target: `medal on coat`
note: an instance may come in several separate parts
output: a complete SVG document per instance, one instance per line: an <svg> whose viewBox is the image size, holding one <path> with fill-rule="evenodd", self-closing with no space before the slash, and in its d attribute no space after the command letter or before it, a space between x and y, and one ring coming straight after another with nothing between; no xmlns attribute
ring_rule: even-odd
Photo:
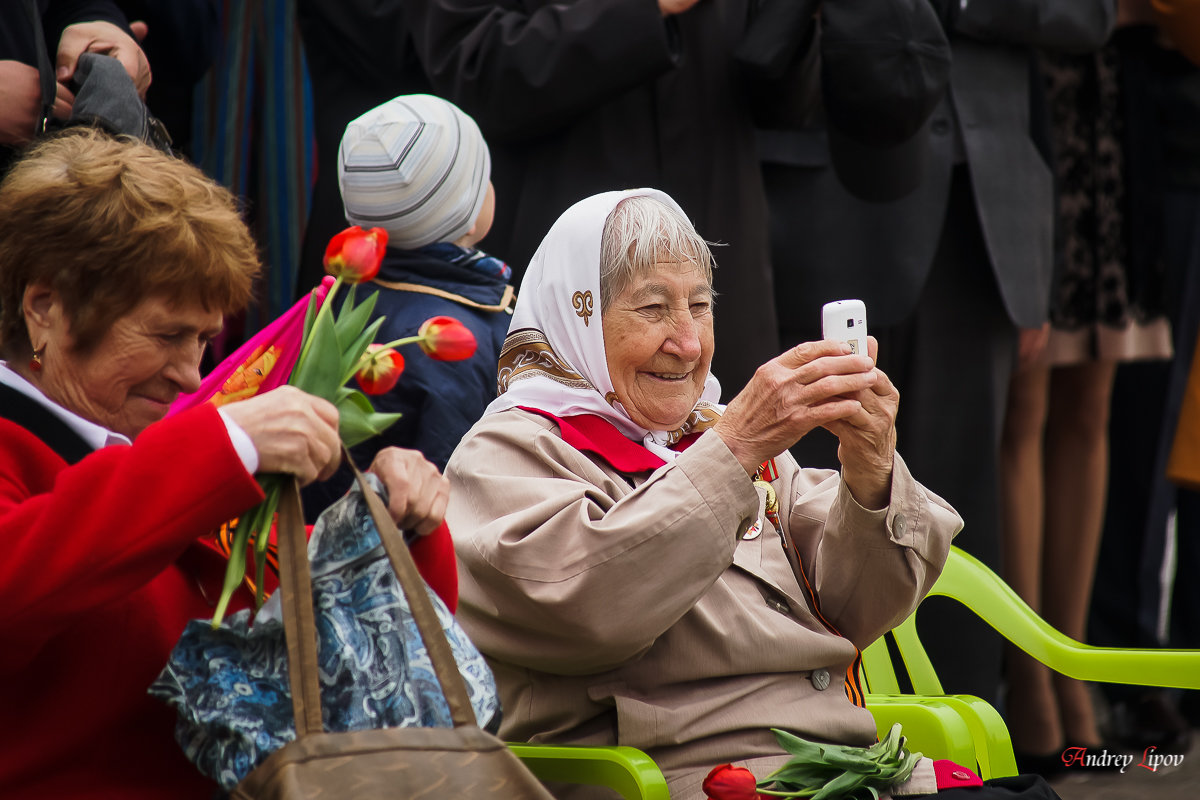
<svg viewBox="0 0 1200 800"><path fill-rule="evenodd" d="M781 531L778 510L778 496L770 482L779 476L774 457L761 464L754 477L754 486L763 488L766 496L765 507L765 515L777 531Z"/></svg>

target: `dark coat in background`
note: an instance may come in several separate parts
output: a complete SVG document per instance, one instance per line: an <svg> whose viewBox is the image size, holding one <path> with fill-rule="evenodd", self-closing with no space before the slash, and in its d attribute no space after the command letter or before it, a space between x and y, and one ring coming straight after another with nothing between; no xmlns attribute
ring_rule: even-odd
<svg viewBox="0 0 1200 800"><path fill-rule="evenodd" d="M798 47L793 71L780 80L789 92L743 83L733 54L746 29L752 4L746 0L705 0L683 14L664 19L650 0L580 0L552 3L541 0L431 0L409 4L407 11L415 44L436 91L476 118L491 148L496 199L496 221L487 241L487 249L510 263L519 277L556 217L575 202L598 192L646 186L664 190L680 204L705 239L722 244L715 249L719 316L713 372L722 382L725 399L738 392L759 365L779 354L768 251L767 212L754 139L754 114L806 101L796 76L802 74L807 47Z"/></svg>
<svg viewBox="0 0 1200 800"><path fill-rule="evenodd" d="M880 339L879 364L900 390L905 404L897 419L898 443L916 476L960 511L966 524L958 545L995 568L1000 562L998 451L1009 381L1015 363L1019 328L1037 328L1047 320L1053 265L1053 177L1035 138L1033 108L1044 99L1033 93L1032 53L1035 48L1081 52L1101 47L1115 22L1116 0L972 0L963 7L953 1L942 6L953 57L950 86L926 125L928 151L921 184L909 195L889 203L865 203L844 190L831 166L824 127L767 137L764 151L783 345L812 337L822 301L854 296L866 301L869 330ZM964 612L923 614L938 631L926 640L946 690L997 700L1001 643ZM803 464L829 465L835 456L821 435L811 435L792 450ZM794 318L783 317L783 309L797 309Z"/></svg>
<svg viewBox="0 0 1200 800"><path fill-rule="evenodd" d="M319 283L323 275L322 257L329 239L347 226L338 185L337 152L347 123L371 109L399 95L432 91L410 43L404 0L297 0L297 13L312 85L317 158L316 178L309 220L304 239L297 288L303 294Z"/></svg>

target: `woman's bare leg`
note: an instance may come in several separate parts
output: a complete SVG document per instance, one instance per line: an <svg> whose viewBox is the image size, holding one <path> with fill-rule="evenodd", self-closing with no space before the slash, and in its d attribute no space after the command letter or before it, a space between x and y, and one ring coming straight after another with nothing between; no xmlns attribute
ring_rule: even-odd
<svg viewBox="0 0 1200 800"><path fill-rule="evenodd" d="M1005 423L1001 446L1001 496L1004 524L1002 542L1004 580L1036 611L1041 609L1043 525L1043 438L1046 421L1049 384L1049 368L1039 365L1016 372L1010 382ZM1054 689L1048 669L1011 645L1006 652L1006 677L1008 689L1006 714L1015 749L1031 755L1048 755L1062 750L1063 736Z"/></svg>
<svg viewBox="0 0 1200 800"><path fill-rule="evenodd" d="M1057 368L1052 372L1046 435L1045 472L1046 508L1041 589L1044 617L1061 632L1083 641L1103 521L1108 471L1108 419L1115 365L1111 360ZM1054 678L1065 739L1072 745L1094 745L1100 743L1093 706L1086 684L1058 675Z"/></svg>

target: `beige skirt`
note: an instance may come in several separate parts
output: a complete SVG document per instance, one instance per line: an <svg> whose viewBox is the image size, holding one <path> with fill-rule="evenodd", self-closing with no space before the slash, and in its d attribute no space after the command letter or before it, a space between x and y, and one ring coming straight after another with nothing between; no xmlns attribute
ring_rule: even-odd
<svg viewBox="0 0 1200 800"><path fill-rule="evenodd" d="M1119 328L1100 324L1074 331L1063 330L1052 328L1047 345L1039 362L1051 366L1068 366L1087 363L1093 361L1112 361L1121 362L1147 360L1164 360L1172 358L1173 350L1170 325L1166 318L1160 317L1145 323L1133 323L1123 328Z"/></svg>

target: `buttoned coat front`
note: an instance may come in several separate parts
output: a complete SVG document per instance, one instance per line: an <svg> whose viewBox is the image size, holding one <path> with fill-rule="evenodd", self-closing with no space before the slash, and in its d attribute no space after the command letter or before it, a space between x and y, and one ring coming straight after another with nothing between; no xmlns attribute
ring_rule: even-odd
<svg viewBox="0 0 1200 800"><path fill-rule="evenodd" d="M630 473L614 467L606 457L564 441L557 422L519 408L484 417L466 436L446 467L453 488L448 516L461 568L459 619L497 672L504 708L503 738L541 742L630 745L647 751L665 771L673 798L703 797L699 784L709 769L728 760L746 762L761 776L782 759L769 727L786 728L812 738L863 746L876 740L871 714L851 701L857 690L846 679L860 649L906 617L936 580L961 521L953 509L918 484L896 456L890 505L870 512L856 503L835 471L801 470L787 454L776 458L780 524L795 541L807 588L793 575L780 533L764 515L765 491L755 486L714 430L706 432L671 464Z"/></svg>

